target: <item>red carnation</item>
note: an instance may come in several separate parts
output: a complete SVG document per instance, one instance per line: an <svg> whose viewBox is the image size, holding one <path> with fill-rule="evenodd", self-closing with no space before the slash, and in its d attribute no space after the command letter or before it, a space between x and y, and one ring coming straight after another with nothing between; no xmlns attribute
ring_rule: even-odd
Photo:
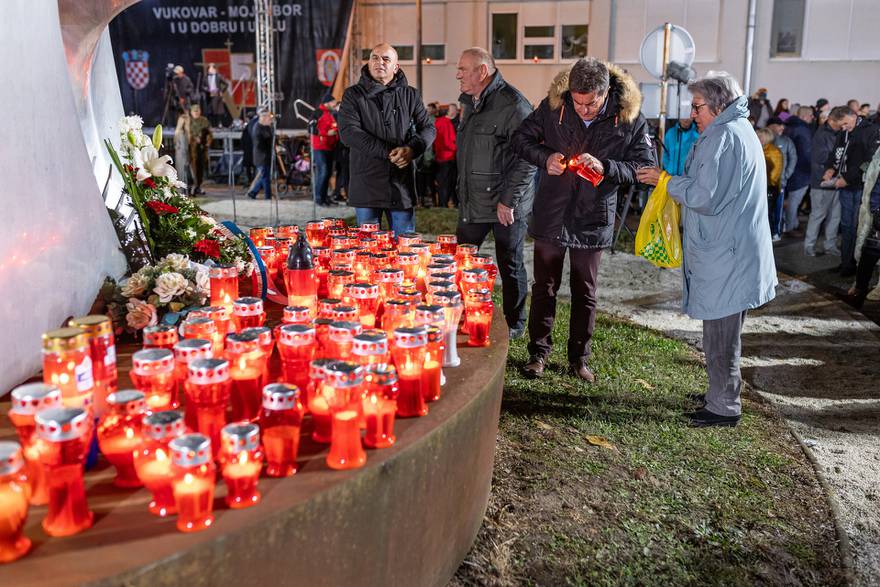
<svg viewBox="0 0 880 587"><path fill-rule="evenodd" d="M145 186L150 189L155 189L156 185L153 179L149 177L142 182L144 186Z"/></svg>
<svg viewBox="0 0 880 587"><path fill-rule="evenodd" d="M220 244L215 240L205 238L199 241L194 244L194 250L205 255L216 259L220 259Z"/></svg>
<svg viewBox="0 0 880 587"><path fill-rule="evenodd" d="M155 200L149 201L146 204L153 212L160 216L168 214L174 214L179 212L178 208L160 201Z"/></svg>

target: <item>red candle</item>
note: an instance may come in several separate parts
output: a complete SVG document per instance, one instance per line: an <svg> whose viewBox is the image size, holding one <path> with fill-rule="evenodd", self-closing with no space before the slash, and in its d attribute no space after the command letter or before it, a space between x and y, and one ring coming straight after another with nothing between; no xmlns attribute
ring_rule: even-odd
<svg viewBox="0 0 880 587"><path fill-rule="evenodd" d="M187 397L187 411L194 410L197 430L219 445L220 431L226 423L226 412L230 397L232 382L230 372L230 366L228 360L212 358L213 359L196 359L189 363L189 377L186 385Z"/></svg>
<svg viewBox="0 0 880 587"><path fill-rule="evenodd" d="M237 421L254 421L258 416L261 403L263 382L268 358L259 344L258 336L254 333L235 333L227 336L226 357L229 362L232 381L231 396L232 420Z"/></svg>
<svg viewBox="0 0 880 587"><path fill-rule="evenodd" d="M422 303L422 294L416 288L408 286L404 286L398 289L395 299L403 300L408 302L414 307Z"/></svg>
<svg viewBox="0 0 880 587"><path fill-rule="evenodd" d="M331 318L334 310L337 306L343 305L342 299L338 298L324 298L318 301L318 307L317 318Z"/></svg>
<svg viewBox="0 0 880 587"><path fill-rule="evenodd" d="M221 306L231 312L233 301L239 297L238 286L238 270L236 266L222 264L211 267L209 272L210 282L210 300L211 306Z"/></svg>
<svg viewBox="0 0 880 587"><path fill-rule="evenodd" d="M267 385L263 391L263 403L259 422L262 432L262 439L267 466L266 474L271 477L285 477L295 474L297 470L297 457L304 409L300 399L300 390L295 386L278 383Z"/></svg>
<svg viewBox="0 0 880 587"><path fill-rule="evenodd" d="M47 444L47 450L39 456L49 482L49 499L47 515L42 524L44 530L51 536L67 536L75 534L90 527L93 522L93 514L89 509L86 499L83 475L83 467L87 450L86 441L90 439L93 428L89 414L84 410L77 408L53 408L39 412L36 416L37 432Z"/></svg>
<svg viewBox="0 0 880 587"><path fill-rule="evenodd" d="M367 460L361 441L359 423L359 413L362 395L363 377L363 368L353 363L342 361L337 361L328 365L325 370L326 374L324 384L321 388L322 395L329 407L332 419L331 445L326 460L328 467L335 469L348 469L362 467Z"/></svg>
<svg viewBox="0 0 880 587"><path fill-rule="evenodd" d="M115 340L113 333L112 323L108 317L103 315L90 315L71 319L69 323L69 327L80 328L85 332L88 341L94 384L93 394L95 415L100 416L106 412L106 397L117 390L117 372Z"/></svg>
<svg viewBox="0 0 880 587"><path fill-rule="evenodd" d="M31 549L31 541L23 533L29 507L29 496L30 492L22 450L18 442L2 441L0 445L0 563L8 563L23 557Z"/></svg>
<svg viewBox="0 0 880 587"><path fill-rule="evenodd" d="M190 318L206 317L211 319L214 323L215 329L213 336L215 354L222 350L226 335L234 330L231 318L231 309L224 306L207 306L192 311L189 315Z"/></svg>
<svg viewBox="0 0 880 587"><path fill-rule="evenodd" d="M393 335L394 329L411 325L414 318L414 309L415 305L405 300L392 299L385 302L383 306L382 323L382 328L389 337Z"/></svg>
<svg viewBox="0 0 880 587"><path fill-rule="evenodd" d="M176 388L174 355L172 351L165 349L144 349L134 353L132 359L132 369L130 373L130 378L134 386L146 396L147 408L151 411L157 411L177 408L178 404L175 395Z"/></svg>
<svg viewBox="0 0 880 587"><path fill-rule="evenodd" d="M172 487L178 517L176 526L180 532L193 532L207 529L213 522L213 506L216 469L212 460L211 441L207 436L200 434L186 434L172 440L169 445L172 455L172 472L173 476Z"/></svg>
<svg viewBox="0 0 880 587"><path fill-rule="evenodd" d="M174 374L177 393L178 398L185 397L185 387L188 376L189 365L193 360L203 358L211 358L213 354L212 348L213 344L211 341L203 339L185 339L174 345L175 369ZM187 426L193 429L196 429L195 410L186 410Z"/></svg>
<svg viewBox="0 0 880 587"><path fill-rule="evenodd" d="M249 236L255 247L259 248L265 246L266 239L271 233L270 231L271 229L267 227L254 227L249 230Z"/></svg>
<svg viewBox="0 0 880 587"><path fill-rule="evenodd" d="M422 239L421 235L418 233L411 232L398 235L398 250L401 252L410 252L410 246L416 244L420 244Z"/></svg>
<svg viewBox="0 0 880 587"><path fill-rule="evenodd" d="M315 278L318 284L317 291L317 297L322 298L327 297L328 293L328 275L330 268L330 260L331 250L326 247L315 247L313 251Z"/></svg>
<svg viewBox="0 0 880 587"><path fill-rule="evenodd" d="M419 267L419 258L418 254L409 252L400 252L397 257L397 267L403 271L404 275L404 286L415 287L417 282Z"/></svg>
<svg viewBox="0 0 880 587"><path fill-rule="evenodd" d="M81 328L63 328L43 334L43 377L44 383L60 388L63 400L73 399L85 394L93 392L94 384L91 355L86 334Z"/></svg>
<svg viewBox="0 0 880 587"><path fill-rule="evenodd" d="M172 484L174 478L171 466L171 451L169 445L171 441L185 434L186 430L183 417L179 411L160 411L143 416L143 439L141 444L134 452L134 466L138 477L143 484L153 495L148 510L153 514L161 517L176 513Z"/></svg>
<svg viewBox="0 0 880 587"><path fill-rule="evenodd" d="M437 241L443 254L450 255L455 254L457 242L457 237L453 234L442 234L437 236Z"/></svg>
<svg viewBox="0 0 880 587"><path fill-rule="evenodd" d="M371 448L386 448L392 446L396 440L393 430L396 410L396 401L398 393L398 383L396 371L393 366L386 364L375 364L367 367L365 379L366 385L366 392L363 398L363 410L366 421L366 431L363 441L365 446Z"/></svg>
<svg viewBox="0 0 880 587"><path fill-rule="evenodd" d="M98 440L101 451L117 472L114 482L115 486L123 488L134 488L142 485L134 466L134 453L143 442L142 423L146 408L145 396L142 392L134 390L123 390L107 396L109 412L98 423Z"/></svg>
<svg viewBox="0 0 880 587"><path fill-rule="evenodd" d="M458 289L453 281L442 279L432 279L426 285L426 301L432 305L438 305L434 298L437 293L444 292L458 292Z"/></svg>
<svg viewBox="0 0 880 587"><path fill-rule="evenodd" d="M380 223L361 223L359 227L360 231L363 235L373 235L380 230Z"/></svg>
<svg viewBox="0 0 880 587"><path fill-rule="evenodd" d="M45 505L49 501L48 484L44 470L40 462L40 455L49 448L36 432L35 414L47 409L62 407L61 392L59 388L41 383L24 384L11 391L12 407L8 416L17 430L22 449L27 477L30 484L30 503L34 505Z"/></svg>
<svg viewBox="0 0 880 587"><path fill-rule="evenodd" d="M379 307L379 285L368 283L353 283L345 286L344 296L357 308L358 319L364 328L373 328L376 323L376 317Z"/></svg>
<svg viewBox="0 0 880 587"><path fill-rule="evenodd" d="M266 269L267 277L275 278L277 275L277 261L276 259L274 245L257 246L257 251ZM257 276L256 270L253 277L255 285L256 284ZM256 286L253 291L257 291Z"/></svg>
<svg viewBox="0 0 880 587"><path fill-rule="evenodd" d="M143 329L143 348L164 348L171 351L179 339L177 328L171 325L162 324L152 326L148 326Z"/></svg>
<svg viewBox="0 0 880 587"><path fill-rule="evenodd" d="M466 310L469 327L468 334L469 332L468 344L471 346L488 346L490 342L489 339L489 334L494 308L494 304L491 297L491 292L487 289L477 289L471 291L466 302Z"/></svg>
<svg viewBox="0 0 880 587"><path fill-rule="evenodd" d="M243 297L235 300L233 304L232 320L234 331L239 332L246 328L263 326L266 316L263 310L263 302L261 298L253 297Z"/></svg>
<svg viewBox="0 0 880 587"><path fill-rule="evenodd" d="M299 229L299 225L280 225L275 230L275 234L276 238L289 238L293 242L295 242L298 235Z"/></svg>
<svg viewBox="0 0 880 587"><path fill-rule="evenodd" d="M356 281L361 282L369 282L372 278L372 252L361 242L362 249L356 251L356 254L353 269L356 277Z"/></svg>
<svg viewBox="0 0 880 587"><path fill-rule="evenodd" d="M285 382L290 383L302 389L307 388L309 377L309 363L313 360L316 348L315 328L302 324L289 324L282 326L279 332L279 351L282 363L282 377Z"/></svg>
<svg viewBox="0 0 880 587"><path fill-rule="evenodd" d="M359 321L358 316L358 309L352 305L344 305L348 303L346 300L345 304L340 304L336 305L327 313L327 317L335 322L339 321L352 322Z"/></svg>
<svg viewBox="0 0 880 587"><path fill-rule="evenodd" d="M324 444L331 443L331 419L329 406L321 390L326 376L326 368L335 361L328 359L315 359L310 364L309 372L310 380L306 390L307 406L314 424L312 435L313 441Z"/></svg>
<svg viewBox="0 0 880 587"><path fill-rule="evenodd" d="M348 360L350 356L354 336L362 331L360 322L342 321L335 321L330 324L328 334L328 343L325 349L325 357L340 360Z"/></svg>
<svg viewBox="0 0 880 587"><path fill-rule="evenodd" d="M233 509L242 509L259 503L261 496L257 488L258 480L262 467L263 455L260 449L259 428L257 424L246 422L231 423L224 427L221 434L221 448L219 459L222 466L222 476L227 487L226 504Z"/></svg>
<svg viewBox="0 0 880 587"><path fill-rule="evenodd" d="M422 377L422 388L424 395L425 401L430 402L436 401L440 399L441 389L441 384L443 379L441 366L443 358L443 331L435 325L428 325L427 329L428 343L427 341L424 367Z"/></svg>
<svg viewBox="0 0 880 587"><path fill-rule="evenodd" d="M315 354L315 358L323 358L327 357L328 348L330 344L329 337L329 330L330 326L334 321L329 318L318 318L314 320L314 325L316 333L316 340L317 344Z"/></svg>
<svg viewBox="0 0 880 587"><path fill-rule="evenodd" d="M423 416L428 413L428 408L424 400L423 381L422 377L427 349L427 329L423 326L397 328L394 332L392 348L392 354L398 375L399 394L397 405L397 416L405 418Z"/></svg>
<svg viewBox="0 0 880 587"><path fill-rule="evenodd" d="M288 296L288 306L307 306L314 315L317 300L319 283L315 271L315 263L312 250L306 238L299 238L294 247L290 249L289 253L283 257L285 266L284 273L285 284Z"/></svg>
<svg viewBox="0 0 880 587"><path fill-rule="evenodd" d="M191 312L182 326L184 339L203 339L212 341L212 351L215 355L221 353L223 349L223 342L217 334L216 326L214 322L211 318L204 316L194 316Z"/></svg>
<svg viewBox="0 0 880 587"><path fill-rule="evenodd" d="M404 277L403 270L396 268L380 268L375 273L378 280L379 290L379 297L384 302L395 298L397 290L402 286Z"/></svg>
<svg viewBox="0 0 880 587"><path fill-rule="evenodd" d="M357 363L365 367L374 364L388 363L390 358L387 335L385 331L372 329L361 332L353 337L351 353L353 362Z"/></svg>
<svg viewBox="0 0 880 587"><path fill-rule="evenodd" d="M342 270L333 270L329 272L327 279L329 297L334 298L343 298L345 284L354 283L354 274L352 271Z"/></svg>
<svg viewBox="0 0 880 587"><path fill-rule="evenodd" d="M309 221L306 225L306 235L310 245L314 248L317 247L326 247L326 240L328 236L328 232L323 221Z"/></svg>
<svg viewBox="0 0 880 587"><path fill-rule="evenodd" d="M305 306L287 306L283 309L282 324L305 324L310 323L312 319L310 307ZM319 303L319 317L320 315L320 301Z"/></svg>
<svg viewBox="0 0 880 587"><path fill-rule="evenodd" d="M471 262L474 268L483 269L487 271L488 275L488 289L492 289L498 272L492 256L487 254L475 254L471 256Z"/></svg>

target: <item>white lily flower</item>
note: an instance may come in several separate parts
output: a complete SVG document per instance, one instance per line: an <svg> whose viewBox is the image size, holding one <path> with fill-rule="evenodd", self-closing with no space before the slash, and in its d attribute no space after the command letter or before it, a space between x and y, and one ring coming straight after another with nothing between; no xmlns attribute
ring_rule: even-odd
<svg viewBox="0 0 880 587"><path fill-rule="evenodd" d="M170 164L171 160L171 156L165 155L160 157L158 152L152 145L133 151L133 161L134 165L137 169L137 179L140 183L151 176L160 177L167 177L173 169Z"/></svg>

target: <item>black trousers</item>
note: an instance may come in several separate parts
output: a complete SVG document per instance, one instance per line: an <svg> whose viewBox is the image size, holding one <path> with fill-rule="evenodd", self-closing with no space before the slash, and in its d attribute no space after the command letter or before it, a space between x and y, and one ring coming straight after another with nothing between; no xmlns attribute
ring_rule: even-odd
<svg viewBox="0 0 880 587"><path fill-rule="evenodd" d="M530 354L546 360L553 348L552 330L556 314L556 298L561 283L564 259L567 249L570 257L571 310L567 351L569 362L575 362L588 359L591 353L590 344L595 325L597 297L597 274L602 253L602 249L578 249L565 247L551 241L536 240L534 248L534 280L528 326L530 342L528 348Z"/></svg>
<svg viewBox="0 0 880 587"><path fill-rule="evenodd" d="M875 268L880 259L880 255L876 249L870 249L863 246L857 268L856 281L856 288L863 291L867 291Z"/></svg>
<svg viewBox="0 0 880 587"><path fill-rule="evenodd" d="M496 246L496 261L502 284L502 309L509 328L520 329L525 327L525 304L528 288L528 281L523 259L523 247L527 229L526 220L516 220L511 226L505 226L500 223L465 223L459 222L456 232L458 243L481 246L489 232L493 233Z"/></svg>
<svg viewBox="0 0 880 587"><path fill-rule="evenodd" d="M437 163L437 177L439 206L446 209L449 201L452 201L454 207L458 207L458 199L456 191L457 175L457 169L456 162L454 159L450 161Z"/></svg>

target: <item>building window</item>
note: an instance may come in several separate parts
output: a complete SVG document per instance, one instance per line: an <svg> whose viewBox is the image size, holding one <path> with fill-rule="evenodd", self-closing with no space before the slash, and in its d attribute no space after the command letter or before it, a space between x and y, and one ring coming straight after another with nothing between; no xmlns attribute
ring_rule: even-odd
<svg viewBox="0 0 880 587"><path fill-rule="evenodd" d="M561 59L578 59L587 56L588 25L584 24L582 25L562 25L562 32L560 40L560 55Z"/></svg>
<svg viewBox="0 0 880 587"><path fill-rule="evenodd" d="M771 30L771 38L770 57L797 57L801 56L804 26L805 0L775 0L773 8L773 14Z"/></svg>
<svg viewBox="0 0 880 587"><path fill-rule="evenodd" d="M554 47L553 45L548 45L543 44L539 45L524 45L524 59L529 60L541 59L544 60L552 60Z"/></svg>
<svg viewBox="0 0 880 587"><path fill-rule="evenodd" d="M410 61L414 61L414 46L412 45L399 46L395 45L394 48L398 54L398 60L401 62Z"/></svg>
<svg viewBox="0 0 880 587"><path fill-rule="evenodd" d="M445 53L445 44L430 44L428 45L422 45L422 59L429 62L436 62L445 61L446 58Z"/></svg>
<svg viewBox="0 0 880 587"><path fill-rule="evenodd" d="M492 16L492 54L495 59L508 60L512 60L517 58L517 23L518 15L515 13L494 13Z"/></svg>
<svg viewBox="0 0 880 587"><path fill-rule="evenodd" d="M528 38L537 37L555 37L555 26L524 26L524 37Z"/></svg>

